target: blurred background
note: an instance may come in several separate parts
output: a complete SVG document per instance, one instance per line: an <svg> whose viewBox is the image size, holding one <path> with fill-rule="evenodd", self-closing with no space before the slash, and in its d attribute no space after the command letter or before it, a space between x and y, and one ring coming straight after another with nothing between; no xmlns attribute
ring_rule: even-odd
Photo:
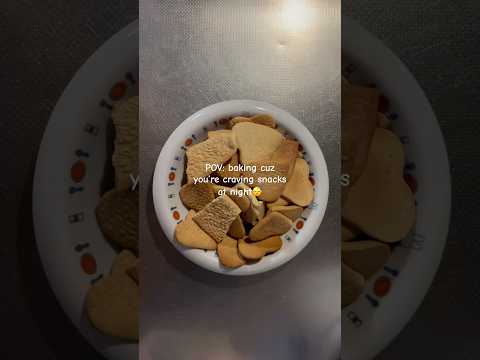
<svg viewBox="0 0 480 360"><path fill-rule="evenodd" d="M4 88L1 101L3 110L0 137L2 223L6 229L0 243L0 278L3 288L0 292L0 316L4 324L0 354L1 359L21 359L34 355L38 359L95 359L99 357L78 334L60 308L47 283L34 241L31 221L31 191L34 162L44 129L57 100L76 71L93 52L114 34L138 17L138 2L129 0L99 2L88 0L57 1L3 0L0 6L0 47L1 77ZM480 129L478 121L480 44L480 2L473 0L437 0L433 1L411 0L343 0L343 15L355 19L379 38L406 64L425 91L430 100L444 134L450 160L452 179L452 214L450 232L441 265L434 282L423 303L405 329L377 359L386 360L428 358L464 360L480 358L478 346L479 334L475 325L479 317L480 281L479 277L480 245L477 216L480 206L477 198L480 188L477 178L480 153L477 146Z"/></svg>

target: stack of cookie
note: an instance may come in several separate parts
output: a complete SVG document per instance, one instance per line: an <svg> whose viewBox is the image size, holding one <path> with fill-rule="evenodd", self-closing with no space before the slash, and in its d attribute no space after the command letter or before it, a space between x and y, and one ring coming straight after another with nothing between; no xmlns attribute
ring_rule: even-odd
<svg viewBox="0 0 480 360"><path fill-rule="evenodd" d="M114 187L105 193L101 198L96 210L97 221L104 236L119 252L114 260L111 272L92 285L87 294L85 305L87 315L91 323L99 330L108 335L132 341L138 340L138 312L139 308L138 263L138 191L132 188L132 178L136 177L138 166L138 112L139 106L138 97L133 97L128 100L114 104L112 116L115 133L114 150L112 158L112 162L115 172Z"/></svg>
<svg viewBox="0 0 480 360"><path fill-rule="evenodd" d="M226 129L209 132L206 140L189 147L186 152L186 179L179 193L181 200L189 212L185 219L176 227L175 236L176 240L185 247L208 250L216 250L221 264L229 268L235 268L261 260L264 256L278 251L282 246L281 236L289 231L293 223L313 200L313 186L309 179L309 167L299 151L299 144L295 141L287 138L278 130L275 120L268 114L261 114L250 117L235 117L229 120ZM198 179L207 177L220 179L222 183L214 182L199 182ZM213 172L211 164L225 165L221 170Z"/></svg>
<svg viewBox="0 0 480 360"><path fill-rule="evenodd" d="M391 252L391 245L403 239L413 226L415 219L415 202L412 190L404 179L405 154L403 146L399 139L389 128L389 122L383 111L384 111L377 88L353 85L342 79L342 172L349 175L349 184L342 189L342 307L353 303L363 291L366 280L383 267Z"/></svg>

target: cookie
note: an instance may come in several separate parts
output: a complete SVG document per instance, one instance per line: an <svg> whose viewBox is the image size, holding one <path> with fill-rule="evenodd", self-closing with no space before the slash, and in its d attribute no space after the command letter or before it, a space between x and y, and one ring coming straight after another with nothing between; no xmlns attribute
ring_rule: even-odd
<svg viewBox="0 0 480 360"><path fill-rule="evenodd" d="M415 219L415 203L413 194L403 177L404 159L404 149L397 136L390 131L382 128L377 128L373 137L366 166L362 175L355 184L350 187L349 194L342 211L343 218L357 228L376 239L390 243L398 241L405 237L412 227Z"/></svg>
<svg viewBox="0 0 480 360"><path fill-rule="evenodd" d="M298 144L296 141L285 139L281 143L277 149L269 156L262 160L256 161L249 165L255 165L257 170L256 172L245 172L242 174L246 177L253 177L254 181L254 186L258 186L261 188L262 192L258 198L263 201L272 202L276 201L279 198L283 191L292 174L298 151ZM268 179L274 179L272 178L283 179L283 181L269 182Z"/></svg>
<svg viewBox="0 0 480 360"><path fill-rule="evenodd" d="M274 206L270 208L270 211L274 212L278 212L284 215L290 219L290 220L294 221L300 217L303 211L303 208L299 206L293 205L289 206Z"/></svg>
<svg viewBox="0 0 480 360"><path fill-rule="evenodd" d="M282 246L282 239L278 236L274 236L263 240L255 242L247 242L245 238L239 240L238 245L239 252L242 257L249 260L256 260L260 259L267 254L277 252Z"/></svg>
<svg viewBox="0 0 480 360"><path fill-rule="evenodd" d="M229 128L231 128L236 124L244 122L250 122L255 123L261 125L267 126L272 128L276 128L277 125L274 119L274 118L267 114L259 114L252 117L235 117L229 121Z"/></svg>
<svg viewBox="0 0 480 360"><path fill-rule="evenodd" d="M264 247L256 246L255 243L247 243L243 238L238 241L238 250L241 256L246 259L249 260L256 260L260 259L264 256L266 255L266 250Z"/></svg>
<svg viewBox="0 0 480 360"><path fill-rule="evenodd" d="M356 272L344 264L342 262L341 271L341 304L342 308L351 304L360 296L363 291L365 284L365 280L362 275Z"/></svg>
<svg viewBox="0 0 480 360"><path fill-rule="evenodd" d="M233 130L240 154L240 162L243 164L250 164L256 161L262 160L271 155L278 147L284 139L283 135L279 132L269 127L249 122L242 122L233 126Z"/></svg>
<svg viewBox="0 0 480 360"><path fill-rule="evenodd" d="M184 246L191 248L210 250L214 250L217 246L217 242L205 232L197 225L193 219L196 211L190 210L185 219L181 223L176 226L174 236L177 241Z"/></svg>
<svg viewBox="0 0 480 360"><path fill-rule="evenodd" d="M238 179L241 175L240 171L235 170L239 163L238 153L235 153L229 161L225 163L223 169L216 172L221 178L225 179L229 178L234 179ZM229 170L232 169L234 170Z"/></svg>
<svg viewBox="0 0 480 360"><path fill-rule="evenodd" d="M182 202L188 209L192 209L196 211L200 211L207 204L215 199L214 191L210 183L198 183L196 184L184 184L179 191L179 195Z"/></svg>
<svg viewBox="0 0 480 360"><path fill-rule="evenodd" d="M270 209L275 206L285 206L289 205L289 202L285 199L281 197L276 200L277 201L271 202L266 204L267 208Z"/></svg>
<svg viewBox="0 0 480 360"><path fill-rule="evenodd" d="M390 256L391 252L390 247L386 244L375 241L365 240L360 241L348 242L342 243L342 261L349 267L363 276L367 280L378 271L383 268L384 265Z"/></svg>
<svg viewBox="0 0 480 360"><path fill-rule="evenodd" d="M132 341L138 341L138 336L139 322L138 318L139 310L139 288L137 284L126 272L115 267L120 263L122 268L125 258L120 261L115 261L110 275L107 275L94 283L87 293L85 303L86 314L93 326L103 333L114 337Z"/></svg>
<svg viewBox="0 0 480 360"><path fill-rule="evenodd" d="M114 150L112 156L112 164L115 170L115 188L118 190L128 190L132 187L131 176L136 177L138 173L138 140L139 98L136 96L128 99L128 100L115 103L112 112L112 119L115 130Z"/></svg>
<svg viewBox="0 0 480 360"><path fill-rule="evenodd" d="M227 136L232 137L233 135L233 134L232 130L226 129L220 129L222 130L208 131L208 138L222 137Z"/></svg>
<svg viewBox="0 0 480 360"><path fill-rule="evenodd" d="M104 194L97 205L95 212L98 224L103 234L108 240L122 249L129 249L137 253L138 249L138 191L122 190L118 190L114 189Z"/></svg>
<svg viewBox="0 0 480 360"><path fill-rule="evenodd" d="M294 170L290 179L286 185L283 191L282 196L298 206L305 207L309 205L313 200L314 194L313 190L313 186L309 179L309 167L307 163L304 159L297 158L295 162Z"/></svg>
<svg viewBox="0 0 480 360"><path fill-rule="evenodd" d="M122 250L115 258L113 262L111 271L112 275L123 274L124 274L132 267L136 266L137 261L138 259L131 251L127 250Z"/></svg>
<svg viewBox="0 0 480 360"><path fill-rule="evenodd" d="M237 241L227 236L226 235L218 245L217 251L221 264L227 267L232 268L236 268L241 266L245 264L245 259L242 258L238 251Z"/></svg>
<svg viewBox="0 0 480 360"><path fill-rule="evenodd" d="M246 232L242 219L238 216L237 216L230 226L229 231L228 229L227 235L231 236L233 238L238 239L242 238L246 236Z"/></svg>
<svg viewBox="0 0 480 360"><path fill-rule="evenodd" d="M197 225L218 243L224 239L232 223L241 212L241 209L237 206L235 202L226 195L222 195L211 202L207 205L199 212L193 216L193 219Z"/></svg>
<svg viewBox="0 0 480 360"><path fill-rule="evenodd" d="M272 236L278 235L282 235L289 231L292 225L292 221L287 217L277 212L271 212L258 222L251 230L249 234L249 238L253 241L257 241L265 239Z"/></svg>
<svg viewBox="0 0 480 360"><path fill-rule="evenodd" d="M128 275L138 284L138 272L137 267L138 263L138 259L133 253L128 250L122 250L115 258L111 270L113 275L118 274L122 274L126 273Z"/></svg>
<svg viewBox="0 0 480 360"><path fill-rule="evenodd" d="M207 169L206 164L223 164L229 160L236 153L237 149L235 142L231 136L215 136L200 143L188 147L186 152L187 162L187 167L186 171L187 175L188 183L193 183L195 178L199 178L206 177L214 171L209 168Z"/></svg>
<svg viewBox="0 0 480 360"><path fill-rule="evenodd" d="M267 254L273 253L277 251L282 247L283 243L283 242L280 236L272 236L260 241L258 241L254 243L256 246L264 248Z"/></svg>
<svg viewBox="0 0 480 360"><path fill-rule="evenodd" d="M246 222L252 225L256 224L264 217L265 213L265 207L264 202L258 200L252 192L246 193L250 203L249 207L242 215L242 219Z"/></svg>
<svg viewBox="0 0 480 360"><path fill-rule="evenodd" d="M367 161L371 140L378 122L377 118L379 93L376 88L358 86L342 83L342 115L341 119L342 125L341 143L342 159L342 174L349 174L350 178L350 184L354 184L363 172Z"/></svg>
<svg viewBox="0 0 480 360"><path fill-rule="evenodd" d="M231 188L226 188L226 193L237 205L241 210L243 212L245 212L250 208L251 204L251 197L247 194L248 195L242 194L243 195L235 194L235 189L243 190L244 192L249 190L248 186L242 183L240 183Z"/></svg>

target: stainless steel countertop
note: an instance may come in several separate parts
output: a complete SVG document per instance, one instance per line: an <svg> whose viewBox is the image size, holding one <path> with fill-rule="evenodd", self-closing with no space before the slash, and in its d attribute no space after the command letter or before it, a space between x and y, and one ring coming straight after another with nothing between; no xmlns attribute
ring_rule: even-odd
<svg viewBox="0 0 480 360"><path fill-rule="evenodd" d="M337 359L340 347L340 233L339 183L340 163L339 137L340 133L340 0L317 1L305 11L293 0L286 9L283 1L163 1L145 0L140 10L140 93L141 101L140 136L141 212L140 216L142 269L141 342L141 357L147 359ZM151 180L157 156L170 133L192 113L208 105L224 100L246 98L270 102L290 112L306 125L320 144L328 165L331 187L329 205L321 227L312 241L297 257L279 269L264 274L242 278L219 275L202 269L182 257L163 235L154 213L151 197Z"/></svg>

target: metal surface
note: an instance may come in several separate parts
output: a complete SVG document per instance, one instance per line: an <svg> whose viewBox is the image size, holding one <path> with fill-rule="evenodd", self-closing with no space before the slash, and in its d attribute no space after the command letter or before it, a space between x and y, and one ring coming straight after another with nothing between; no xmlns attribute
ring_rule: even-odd
<svg viewBox="0 0 480 360"><path fill-rule="evenodd" d="M157 1L145 0L140 8L140 79L141 113L140 122L141 212L140 216L142 271L141 294L141 359L337 359L340 345L340 312L339 189L340 155L339 151L340 67L340 0L306 2L296 1ZM151 192L151 179L156 159L169 134L192 113L210 104L225 100L243 98L266 101L285 109L302 121L318 141L325 155L332 184L329 205L323 222L316 236L302 253L281 268L261 275L237 278L214 274L190 263L175 250L162 233L152 207Z"/></svg>

